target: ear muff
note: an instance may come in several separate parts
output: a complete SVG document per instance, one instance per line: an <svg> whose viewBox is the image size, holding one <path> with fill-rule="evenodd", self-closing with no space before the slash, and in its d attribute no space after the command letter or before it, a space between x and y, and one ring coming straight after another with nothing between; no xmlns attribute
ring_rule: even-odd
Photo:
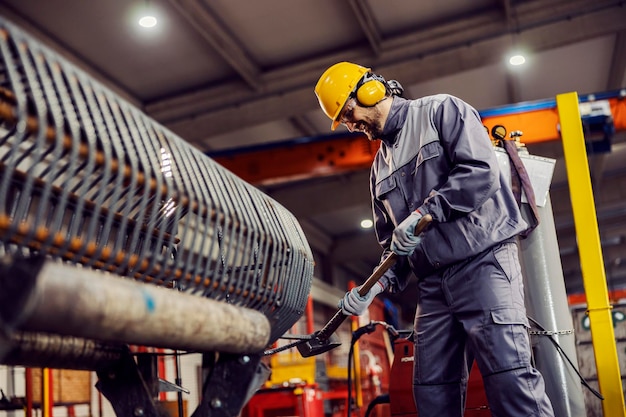
<svg viewBox="0 0 626 417"><path fill-rule="evenodd" d="M372 73L366 73L360 81L356 89L356 98L360 105L367 107L372 107L382 100L383 100L386 95L386 90L385 81L382 77Z"/></svg>

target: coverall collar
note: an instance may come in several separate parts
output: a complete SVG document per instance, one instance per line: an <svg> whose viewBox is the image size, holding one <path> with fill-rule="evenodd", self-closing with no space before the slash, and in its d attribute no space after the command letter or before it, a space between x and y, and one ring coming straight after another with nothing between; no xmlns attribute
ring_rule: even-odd
<svg viewBox="0 0 626 417"><path fill-rule="evenodd" d="M396 140L396 134L403 126L407 116L410 101L401 97L394 96L388 116L383 129L383 133L380 138L385 144L389 146L393 145Z"/></svg>

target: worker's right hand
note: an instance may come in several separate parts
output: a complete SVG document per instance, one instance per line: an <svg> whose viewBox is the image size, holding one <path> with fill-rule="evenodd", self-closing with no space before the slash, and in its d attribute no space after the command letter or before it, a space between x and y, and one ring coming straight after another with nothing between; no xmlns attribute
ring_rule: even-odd
<svg viewBox="0 0 626 417"><path fill-rule="evenodd" d="M363 296L359 295L358 291L360 287L356 287L346 293L344 297L339 302L338 308L339 307L345 315L354 315L358 316L364 313L372 302L375 297L384 290L383 283L377 282L369 291L368 293Z"/></svg>
<svg viewBox="0 0 626 417"><path fill-rule="evenodd" d="M419 210L415 210L394 229L392 237L391 250L398 255L405 256L412 254L416 247L420 242L422 238L419 234L417 237L414 233L416 227L418 223L423 216Z"/></svg>

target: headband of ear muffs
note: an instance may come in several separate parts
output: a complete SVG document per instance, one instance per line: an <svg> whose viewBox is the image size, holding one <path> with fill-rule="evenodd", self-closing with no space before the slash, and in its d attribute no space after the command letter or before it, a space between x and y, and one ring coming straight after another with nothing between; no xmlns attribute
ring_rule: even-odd
<svg viewBox="0 0 626 417"><path fill-rule="evenodd" d="M368 72L361 79L357 85L355 95L358 102L361 106L368 107L374 106L386 97L386 87L384 78L378 75Z"/></svg>

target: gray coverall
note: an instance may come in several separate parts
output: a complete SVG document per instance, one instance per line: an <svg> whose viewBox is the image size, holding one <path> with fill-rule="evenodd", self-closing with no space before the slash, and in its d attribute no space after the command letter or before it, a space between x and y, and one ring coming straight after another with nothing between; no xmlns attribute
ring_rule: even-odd
<svg viewBox="0 0 626 417"><path fill-rule="evenodd" d="M371 189L376 235L383 249L383 259L389 254L393 229L414 210L433 215L433 222L423 234L423 239L410 256L401 258L383 278L392 292L404 290L412 271L418 279L418 295L415 323L414 395L419 417L462 417L464 408L468 366L466 352L475 359L482 375L491 412L494 417L553 416L553 410L544 389L543 377L532 365L521 270L515 237L527 227L509 187L501 175L492 144L476 110L458 98L447 95L436 95L413 100L394 97L389 116L384 127L382 142L371 169Z"/></svg>

